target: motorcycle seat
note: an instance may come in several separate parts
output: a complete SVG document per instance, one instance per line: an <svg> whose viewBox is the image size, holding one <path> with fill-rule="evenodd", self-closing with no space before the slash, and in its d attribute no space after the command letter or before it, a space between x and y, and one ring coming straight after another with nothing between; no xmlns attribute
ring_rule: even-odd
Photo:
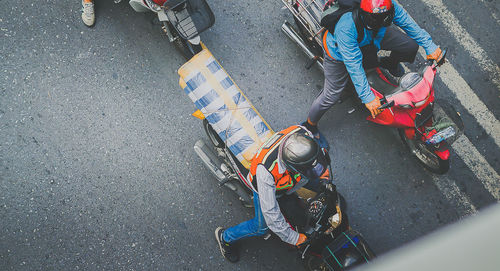
<svg viewBox="0 0 500 271"><path fill-rule="evenodd" d="M387 76L386 75L385 73L382 69L376 68L368 70L366 72L367 79L371 87L380 93L386 96L392 95L400 92L403 91L395 82L392 82L388 79L391 77Z"/></svg>

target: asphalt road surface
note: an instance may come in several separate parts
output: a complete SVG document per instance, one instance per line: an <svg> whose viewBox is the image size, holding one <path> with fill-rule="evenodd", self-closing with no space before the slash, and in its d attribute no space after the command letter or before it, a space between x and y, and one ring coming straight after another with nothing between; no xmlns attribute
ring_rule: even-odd
<svg viewBox="0 0 500 271"><path fill-rule="evenodd" d="M267 242L258 237L240 242L241 262L231 265L221 257L213 235L216 226L231 226L252 217L253 210L243 208L234 195L219 187L192 150L195 141L205 136L200 121L190 116L194 106L178 85L177 69L185 62L154 22L154 14L136 14L126 2L97 1L97 21L94 28L86 28L80 20L80 1L0 1L0 270L302 270L295 252L275 237ZM417 22L432 35L436 43L449 48L448 63L443 66L435 83L437 97L451 102L463 116L467 129L464 137L453 145L451 170L447 175L437 176L427 172L410 157L394 130L367 122L363 110L348 115L349 103L338 104L321 119L320 126L331 144L335 180L339 190L347 200L352 227L362 232L377 254L383 254L499 201L500 179L500 102L500 46L500 2L491 0L400 0ZM216 25L201 35L204 42L272 127L277 130L303 121L313 100L322 87L323 75L317 68L305 69L306 57L280 30L282 22L293 19L278 0L255 1L211 0L210 4L216 16ZM424 59L420 55L416 63L407 67L414 68L422 65Z"/></svg>

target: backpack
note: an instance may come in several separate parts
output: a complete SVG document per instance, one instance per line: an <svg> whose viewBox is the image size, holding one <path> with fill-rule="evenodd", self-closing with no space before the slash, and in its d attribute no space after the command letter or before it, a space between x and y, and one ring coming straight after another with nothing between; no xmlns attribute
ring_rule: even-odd
<svg viewBox="0 0 500 271"><path fill-rule="evenodd" d="M325 28L333 35L336 25L342 16L342 15L348 12L352 12L353 20L354 20L358 35L357 41L359 43L363 40L364 36L364 28L362 24L359 19L358 13L361 0L330 0L325 6L324 10L321 17L320 25Z"/></svg>

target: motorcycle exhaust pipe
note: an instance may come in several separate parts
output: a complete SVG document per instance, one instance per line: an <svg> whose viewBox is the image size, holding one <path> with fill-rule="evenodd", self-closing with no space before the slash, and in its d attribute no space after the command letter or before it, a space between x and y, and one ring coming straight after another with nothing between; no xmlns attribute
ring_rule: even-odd
<svg viewBox="0 0 500 271"><path fill-rule="evenodd" d="M206 166L212 173L217 179L220 183L220 184L225 186L234 191L237 188L230 182L228 182L228 178L221 169L220 166L222 163L210 149L206 145L202 140L198 140L195 144L194 149L196 153Z"/></svg>
<svg viewBox="0 0 500 271"><path fill-rule="evenodd" d="M285 21L282 25L282 31L294 42L299 46L309 59L313 60L316 59L316 55L308 48L304 41L299 35L287 21ZM321 70L324 71L323 65L320 61L316 61Z"/></svg>

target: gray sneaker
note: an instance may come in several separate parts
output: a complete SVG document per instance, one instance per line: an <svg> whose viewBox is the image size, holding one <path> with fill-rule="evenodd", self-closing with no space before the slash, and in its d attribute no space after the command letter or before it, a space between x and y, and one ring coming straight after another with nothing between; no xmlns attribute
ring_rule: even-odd
<svg viewBox="0 0 500 271"><path fill-rule="evenodd" d="M85 2L82 0L82 19L85 25L89 27L93 26L95 22L95 19L94 6L93 2Z"/></svg>

